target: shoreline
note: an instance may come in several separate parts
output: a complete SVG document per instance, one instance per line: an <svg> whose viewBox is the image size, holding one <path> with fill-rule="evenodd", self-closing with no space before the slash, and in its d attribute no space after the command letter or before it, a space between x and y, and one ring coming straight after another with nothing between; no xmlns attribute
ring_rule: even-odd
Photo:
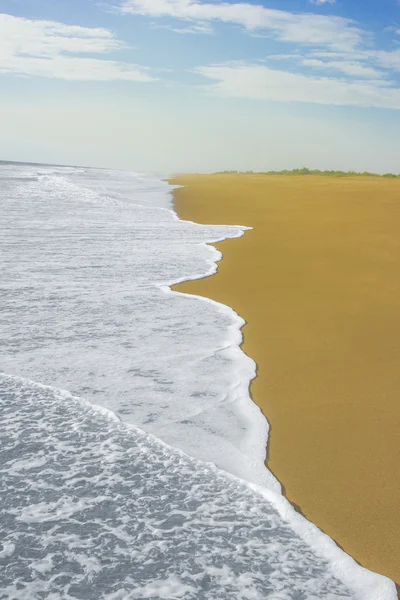
<svg viewBox="0 0 400 600"><path fill-rule="evenodd" d="M333 475L325 470L325 478L318 477L321 473L321 459L316 473L307 475L300 494L298 488L303 479L304 471L311 470L316 458L315 451L318 446L305 442L306 450L314 449L314 455L308 452L308 463L303 463L303 472L298 475L295 487L290 479L290 473L282 469L282 461L277 453L286 444L286 461L294 462L297 469L301 463L297 456L302 440L298 430L293 430L296 435L288 436L286 431L285 444L278 437L283 437L281 424L302 416L301 411L297 410L296 415L288 416L288 412L279 414L273 404L272 400L275 394L282 400L283 390L279 390L278 383L282 384L282 375L289 379L293 368L293 357L285 354L285 345L274 345L278 338L267 340L271 347L266 357L275 360L265 361L265 355L260 357L260 340L255 340L255 331L257 327L257 317L260 325L263 310L257 312L252 304L249 310L248 295L257 295L265 300L265 288L256 290L257 286L252 286L247 295L240 290L240 283L246 271L248 275L242 287L248 288L251 276L264 271L259 271L264 262L255 254L263 248L259 244L261 240L255 240L252 229L241 241L240 248L234 248L233 244L236 240L228 240L214 245L220 252L223 248L224 259L219 265L217 277L191 282L174 287L178 291L206 296L232 307L246 322L242 330L243 340L242 347L244 352L252 358L257 364L257 378L251 383L250 395L253 400L261 409L270 424L271 430L268 444L269 452L267 459L268 468L282 485L286 497L291 501L292 505L300 507L300 513L315 524L332 538L341 547L357 561L364 566L373 571L379 572L393 579L400 579L396 563L398 552L396 521L396 512L392 510L389 514L393 517L391 527L395 530L389 538L385 534L387 527L377 535L377 527L383 523L370 523L371 517L384 516L385 508L376 503L377 489L370 501L371 506L366 510L365 506L356 513L359 494L356 499L352 498L352 493L356 488L354 481L347 494L347 502L343 489L343 477L341 482L339 468L343 461L334 469L333 453L329 465L329 469L334 471ZM260 229L260 206L255 206L260 199L255 198L253 188L258 186L258 193L262 187L263 197L261 207L268 212L275 224L281 220L281 225L287 215L280 214L280 208L285 200L290 202L291 211L293 207L293 200L297 204L304 201L299 193L298 184L293 182L294 178L290 176L290 186L286 177L239 175L225 175L184 175L176 177L170 182L187 187L175 189L174 194L174 207L180 218L191 220L202 223L229 224L238 224ZM382 202L387 203L396 210L394 201L400 190L396 181L373 178L372 190L370 178L350 178L350 191L347 182L344 178L339 178L333 181L333 186L339 186L341 193L351 192L358 206L366 194L369 203L376 207L376 194L385 191L386 195ZM321 194L320 178L316 176L309 176L302 179L301 186L309 188L314 186L315 190L302 191ZM268 380L268 366L272 363L277 364L277 359L281 362L280 382L276 377L272 382ZM340 484L340 489L333 499L329 498L328 505L324 510L320 511L327 489L332 490L335 484L335 478ZM342 202L335 213L338 218L333 224L335 229L339 223L346 224L346 205ZM371 474L374 465L367 457L361 471L370 468ZM306 438L318 433L315 428L310 430L305 424ZM291 335L305 333L300 326L305 324L298 317L298 330ZM396 480L393 489L383 500L396 496ZM355 478L358 484L363 478L363 473L358 473L354 470ZM289 323L284 330L291 342ZM332 519L325 520L327 511L333 517L334 525L332 528ZM322 187L329 186L328 178L324 176ZM343 407L338 407L337 413L345 417ZM281 193L280 205L276 203L277 191ZM315 221L314 225L318 225L315 213L310 213L311 218ZM270 261L268 267L277 269L277 265ZM310 348L305 344L303 348L310 356ZM271 350L278 351L279 356L274 358ZM359 523L364 524L364 528L369 534L364 531L360 530ZM267 245L271 251L270 239L266 236ZM294 373L296 382L299 383L299 373ZM314 399L312 408L319 409ZM332 444L335 451L339 445L336 439L336 444ZM322 428L326 435L326 421ZM349 500L353 510L349 514ZM282 320L279 324L282 338ZM354 456L350 462L354 468ZM325 486L327 478L331 486ZM301 282L301 278L297 280L298 288ZM242 248L247 241L248 248ZM270 189L277 186L280 190ZM317 372L314 364L312 371ZM272 184L271 177L277 183ZM280 292L285 291L285 284ZM271 312L271 305L266 310ZM288 363L286 369L281 367ZM319 422L322 414L318 414ZM303 244L308 240L304 237ZM290 275L296 275L294 270ZM367 486L367 491L373 490ZM391 518L386 515L386 521ZM388 561L388 555L393 559ZM309 459L313 455L313 462ZM348 468L346 475L350 474ZM313 342L311 337L308 342ZM378 183L379 189L375 189ZM298 370L299 365L295 364ZM297 229L297 233L302 229ZM276 239L272 241L276 244Z"/></svg>

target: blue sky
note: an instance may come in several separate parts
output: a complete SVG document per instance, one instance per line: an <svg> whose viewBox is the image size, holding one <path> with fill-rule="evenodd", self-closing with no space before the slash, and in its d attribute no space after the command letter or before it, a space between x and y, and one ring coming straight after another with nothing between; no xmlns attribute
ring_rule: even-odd
<svg viewBox="0 0 400 600"><path fill-rule="evenodd" d="M231 2L208 0L79 0L2 0L0 7L0 157L21 160L33 160L165 172L231 169L275 169L302 166L400 172L400 3L396 0L275 0Z"/></svg>

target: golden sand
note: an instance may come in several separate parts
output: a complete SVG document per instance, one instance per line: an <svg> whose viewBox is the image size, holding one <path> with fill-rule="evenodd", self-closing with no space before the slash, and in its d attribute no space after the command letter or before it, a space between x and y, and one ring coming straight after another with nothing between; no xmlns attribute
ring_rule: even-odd
<svg viewBox="0 0 400 600"><path fill-rule="evenodd" d="M258 375L251 387L252 398L260 406L271 425L268 466L284 486L287 497L312 521L332 537L364 566L400 582L400 181L372 178L297 177L248 175L181 175L171 181L188 187L175 190L175 206L180 218L205 223L247 225L255 228L242 238L216 244L224 256L216 276L179 285L179 291L207 296L232 307L246 320L243 349L258 364Z"/></svg>

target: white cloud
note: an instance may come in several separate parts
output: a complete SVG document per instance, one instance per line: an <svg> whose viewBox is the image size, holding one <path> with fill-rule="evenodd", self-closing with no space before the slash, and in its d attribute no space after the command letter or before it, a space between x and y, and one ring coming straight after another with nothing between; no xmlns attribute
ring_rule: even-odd
<svg viewBox="0 0 400 600"><path fill-rule="evenodd" d="M400 49L390 50L361 49L357 52L314 52L316 51L309 52L306 58L311 58L324 59L322 62L329 68L329 63L341 63L345 64L350 62L359 64L368 63L365 69L374 68L372 65L382 68L394 71L400 71ZM301 54L297 56L301 59Z"/></svg>
<svg viewBox="0 0 400 600"><path fill-rule="evenodd" d="M152 27L156 29L164 29L180 34L213 34L214 32L213 28L209 24L195 23L186 27L176 27L165 25L152 24Z"/></svg>
<svg viewBox="0 0 400 600"><path fill-rule="evenodd" d="M384 77L384 73L381 71L371 66L366 66L357 61L347 60L338 60L326 61L310 58L306 58L301 61L303 65L308 66L322 70L328 69L344 73L344 74L360 78L369 78L371 79Z"/></svg>
<svg viewBox="0 0 400 600"><path fill-rule="evenodd" d="M382 67L393 70L400 71L400 50L399 49L392 51L375 51L372 53L370 53L370 57L376 60Z"/></svg>
<svg viewBox="0 0 400 600"><path fill-rule="evenodd" d="M346 60L350 59L357 60L366 60L367 56L364 50L361 49L357 52L353 52L349 53L345 52L320 51L311 51L307 54L310 56L322 58L326 59L341 60Z"/></svg>
<svg viewBox="0 0 400 600"><path fill-rule="evenodd" d="M349 51L361 43L364 37L364 32L355 26L351 20L340 17L305 13L297 14L286 11L266 8L262 5L243 2L232 3L226 2L201 2L197 0L121 0L119 11L124 14L136 14L154 17L173 17L179 19L188 20L198 23L216 21L240 25L250 31L261 30L267 31L279 40L298 43L316 47L325 46Z"/></svg>
<svg viewBox="0 0 400 600"><path fill-rule="evenodd" d="M313 4L318 5L322 5L328 3L330 3L331 4L336 2L336 0L310 0L310 3Z"/></svg>
<svg viewBox="0 0 400 600"><path fill-rule="evenodd" d="M124 49L124 44L115 38L111 32L103 28L91 28L66 25L62 23L40 20L31 20L0 13L0 74L13 73L28 76L39 76L71 80L94 80L101 81L118 79L145 82L154 80L145 71L143 67L108 59L82 57L81 54L105 54Z"/></svg>
<svg viewBox="0 0 400 600"><path fill-rule="evenodd" d="M230 64L205 66L197 68L196 72L210 79L218 81L205 87L211 92L228 97L236 97L291 102L289 101L337 105L344 105L391 108L400 110L400 90L390 82L376 80L358 81L351 81L326 77L309 76L271 69L265 66L248 64Z"/></svg>
<svg viewBox="0 0 400 600"><path fill-rule="evenodd" d="M355 79L361 78L376 79L387 78L391 73L392 78L397 72L400 72L400 49L389 51L385 50L367 49L359 49L359 52L337 52L317 51L299 52L296 54L288 54L268 55L268 61L273 60L287 61L299 64L316 69L319 71L335 71L343 73Z"/></svg>
<svg viewBox="0 0 400 600"><path fill-rule="evenodd" d="M137 14L161 18L178 19L188 23L188 27L177 28L169 25L160 25L178 33L210 32L210 23L217 21L239 25L251 33L295 44L295 52L272 56L276 59L292 60L296 63L313 69L326 75L335 71L353 79L356 85L358 79L375 80L389 78L389 71L400 71L400 50L381 51L374 48L372 33L361 29L350 19L329 15L292 12L267 8L260 4L252 4L245 2L236 2L189 0L120 0L119 11L124 14ZM314 3L323 4L334 0L315 0Z"/></svg>

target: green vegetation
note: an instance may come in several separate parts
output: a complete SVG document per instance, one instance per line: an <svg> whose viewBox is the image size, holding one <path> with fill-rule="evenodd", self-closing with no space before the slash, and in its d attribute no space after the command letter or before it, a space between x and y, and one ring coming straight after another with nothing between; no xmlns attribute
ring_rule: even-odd
<svg viewBox="0 0 400 600"><path fill-rule="evenodd" d="M368 172L344 171L329 170L309 169L304 167L299 169L275 171L258 172L250 171L222 171L214 174L244 174L267 175L286 175L290 176L307 175L334 176L332 177L360 177L358 176L372 177L400 178L400 174L396 174L390 173L380 174Z"/></svg>

